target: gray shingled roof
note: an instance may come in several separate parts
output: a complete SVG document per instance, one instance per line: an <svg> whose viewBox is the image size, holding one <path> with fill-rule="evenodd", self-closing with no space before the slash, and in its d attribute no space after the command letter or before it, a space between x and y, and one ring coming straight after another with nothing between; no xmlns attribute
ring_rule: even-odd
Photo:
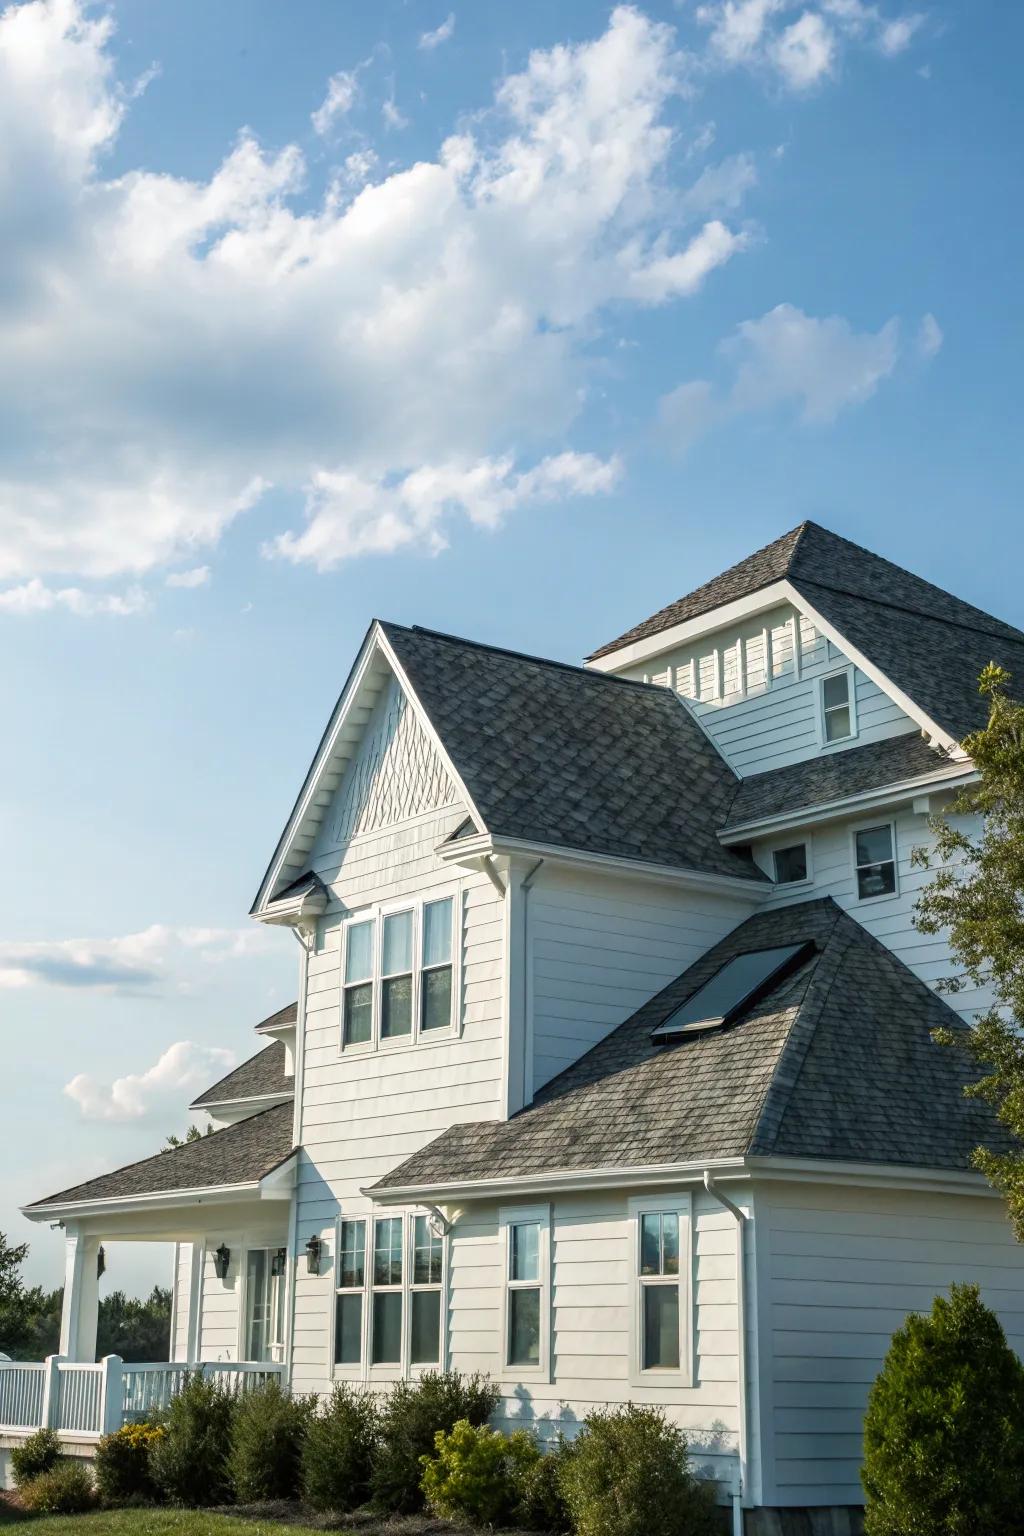
<svg viewBox="0 0 1024 1536"><path fill-rule="evenodd" d="M297 1024L298 1001L293 1001L258 1023L254 1028L260 1030Z"/></svg>
<svg viewBox="0 0 1024 1536"><path fill-rule="evenodd" d="M933 747L916 731L861 746L826 754L747 777L740 782L726 824L725 831L771 817L792 813L805 808L823 805L894 784L928 776L951 764L948 754Z"/></svg>
<svg viewBox="0 0 1024 1536"><path fill-rule="evenodd" d="M747 920L587 1054L541 1090L533 1105L508 1121L457 1125L383 1177L376 1189L426 1187L566 1171L668 1165L708 1158L772 1155L966 1169L976 1144L1004 1145L988 1106L961 1096L971 1072L963 1053L935 1045L930 1032L938 1025L960 1027L957 1014L829 897L757 914ZM736 954L808 940L817 945L813 956L729 1028L655 1045L650 1032Z"/></svg>
<svg viewBox="0 0 1024 1536"><path fill-rule="evenodd" d="M586 669L529 657L425 630L383 623L383 629L490 834L754 880L763 878L750 861L717 842L739 780L671 690L613 678Z"/></svg>
<svg viewBox="0 0 1024 1536"><path fill-rule="evenodd" d="M986 709L976 687L982 666L996 658L1024 684L1024 633L898 566L812 522L805 522L676 602L672 603L593 653L592 660L788 578L818 611L933 719L958 739L985 723Z"/></svg>
<svg viewBox="0 0 1024 1536"><path fill-rule="evenodd" d="M285 1073L286 1049L283 1041L274 1041L219 1080L194 1101L194 1107L203 1107L232 1101L293 1094L294 1080Z"/></svg>
<svg viewBox="0 0 1024 1536"><path fill-rule="evenodd" d="M267 1110L214 1133L85 1182L33 1203L28 1209L32 1210L84 1201L101 1201L160 1193L189 1192L194 1190L254 1183L278 1167L292 1152L293 1108L288 1103Z"/></svg>

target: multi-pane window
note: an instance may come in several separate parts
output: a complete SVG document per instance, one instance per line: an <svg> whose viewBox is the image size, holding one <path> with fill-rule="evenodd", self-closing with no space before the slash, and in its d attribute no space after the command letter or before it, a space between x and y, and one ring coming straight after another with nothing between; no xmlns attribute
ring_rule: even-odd
<svg viewBox="0 0 1024 1536"><path fill-rule="evenodd" d="M641 1361L643 1370L664 1369L678 1370L680 1365L680 1225L678 1211L644 1212L640 1217L639 1255L640 1261L641 1328Z"/></svg>
<svg viewBox="0 0 1024 1536"><path fill-rule="evenodd" d="M449 896L404 909L355 918L345 926L342 950L342 1048L397 1042L401 1043L452 1028L454 999L455 900Z"/></svg>
<svg viewBox="0 0 1024 1536"><path fill-rule="evenodd" d="M366 1224L364 1220L343 1220L339 1226L335 1334L335 1363L355 1366L360 1363L362 1356L363 1295L365 1284L365 1242Z"/></svg>
<svg viewBox="0 0 1024 1536"><path fill-rule="evenodd" d="M421 983L421 1026L424 1031L450 1027L452 1007L452 934L453 900L449 897L441 900L425 903L423 910L423 929Z"/></svg>
<svg viewBox="0 0 1024 1536"><path fill-rule="evenodd" d="M433 1229L427 1216L415 1215L412 1225L412 1274L410 1294L410 1361L412 1365L437 1364L440 1360L443 1257L443 1239Z"/></svg>
<svg viewBox="0 0 1024 1536"><path fill-rule="evenodd" d="M821 708L824 740L826 744L850 738L854 733L854 721L850 674L847 670L824 677L821 683Z"/></svg>
<svg viewBox="0 0 1024 1536"><path fill-rule="evenodd" d="M383 932L381 970L381 1037L386 1039L410 1035L412 1031L412 989L413 915L411 911L385 915L383 921Z"/></svg>
<svg viewBox="0 0 1024 1536"><path fill-rule="evenodd" d="M802 842L773 850L773 863L774 879L777 884L799 883L808 880L808 868L807 845Z"/></svg>
<svg viewBox="0 0 1024 1536"><path fill-rule="evenodd" d="M893 829L891 824L883 824L878 826L859 830L854 834L855 862L858 898L864 900L893 894L896 890L896 867L894 849Z"/></svg>
<svg viewBox="0 0 1024 1536"><path fill-rule="evenodd" d="M246 1324L245 1357L252 1361L272 1361L282 1359L284 1339L284 1318L286 1275L286 1249L249 1249L246 1256Z"/></svg>
<svg viewBox="0 0 1024 1536"><path fill-rule="evenodd" d="M373 953L375 926L374 921L361 921L349 925L346 934L344 969L343 1008L343 1040L345 1045L365 1044L372 1039L373 987Z"/></svg>
<svg viewBox="0 0 1024 1536"><path fill-rule="evenodd" d="M508 1229L507 1326L507 1365L535 1367L541 1363L541 1328L542 1296L540 1263L541 1223L535 1220L511 1222Z"/></svg>
<svg viewBox="0 0 1024 1536"><path fill-rule="evenodd" d="M401 1364L402 1355L403 1281L403 1218L399 1216L375 1219L372 1283L372 1329L371 1360L373 1364Z"/></svg>

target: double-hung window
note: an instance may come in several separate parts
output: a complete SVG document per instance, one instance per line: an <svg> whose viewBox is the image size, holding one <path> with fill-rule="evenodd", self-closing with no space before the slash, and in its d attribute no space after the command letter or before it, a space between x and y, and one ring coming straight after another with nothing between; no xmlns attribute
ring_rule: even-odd
<svg viewBox="0 0 1024 1536"><path fill-rule="evenodd" d="M377 1367L387 1377L442 1363L443 1349L445 1240L425 1214L409 1213L344 1219L338 1223L335 1301L334 1364L349 1369L344 1374L370 1378Z"/></svg>
<svg viewBox="0 0 1024 1536"><path fill-rule="evenodd" d="M550 1214L548 1206L530 1209L503 1211L499 1217L504 1237L505 1286L502 1366L505 1376L545 1376L548 1371L549 1296L550 1286L549 1261Z"/></svg>
<svg viewBox="0 0 1024 1536"><path fill-rule="evenodd" d="M691 1380L690 1206L688 1195L630 1201L630 1219L632 1231L633 1281L632 1378L635 1383L668 1380L677 1385Z"/></svg>
<svg viewBox="0 0 1024 1536"><path fill-rule="evenodd" d="M339 1224L335 1329L335 1364L359 1365L362 1359L363 1347L363 1306L365 1283L365 1250L366 1222L362 1219L344 1219Z"/></svg>
<svg viewBox="0 0 1024 1536"><path fill-rule="evenodd" d="M854 833L854 859L858 898L863 901L896 894L897 888L894 827L890 822L871 827L858 829Z"/></svg>
<svg viewBox="0 0 1024 1536"><path fill-rule="evenodd" d="M827 675L821 679L819 696L822 743L828 745L853 738L857 734L856 713L852 668L847 668Z"/></svg>
<svg viewBox="0 0 1024 1536"><path fill-rule="evenodd" d="M342 1049L406 1044L451 1030L456 1012L455 983L455 898L450 895L395 909L378 909L356 915L345 924L342 948Z"/></svg>

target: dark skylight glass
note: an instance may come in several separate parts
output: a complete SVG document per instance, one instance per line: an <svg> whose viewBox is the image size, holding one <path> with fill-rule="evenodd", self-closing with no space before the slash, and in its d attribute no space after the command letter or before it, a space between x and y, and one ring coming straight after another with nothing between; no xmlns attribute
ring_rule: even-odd
<svg viewBox="0 0 1024 1536"><path fill-rule="evenodd" d="M798 966L814 950L811 942L802 943L749 952L730 959L689 999L652 1032L653 1040L686 1032L697 1032L718 1027L729 1022L779 980Z"/></svg>

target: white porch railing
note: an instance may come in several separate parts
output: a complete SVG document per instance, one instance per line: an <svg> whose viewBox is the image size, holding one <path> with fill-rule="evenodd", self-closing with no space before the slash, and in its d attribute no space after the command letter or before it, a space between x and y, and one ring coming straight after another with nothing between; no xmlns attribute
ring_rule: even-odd
<svg viewBox="0 0 1024 1536"><path fill-rule="evenodd" d="M29 1432L44 1426L79 1436L95 1436L118 1429L123 1423L141 1421L168 1406L190 1372L217 1378L232 1392L245 1392L282 1376L283 1366L277 1362L223 1362L126 1364L114 1355L97 1364L74 1363L53 1355L43 1364L0 1361L0 1432Z"/></svg>

